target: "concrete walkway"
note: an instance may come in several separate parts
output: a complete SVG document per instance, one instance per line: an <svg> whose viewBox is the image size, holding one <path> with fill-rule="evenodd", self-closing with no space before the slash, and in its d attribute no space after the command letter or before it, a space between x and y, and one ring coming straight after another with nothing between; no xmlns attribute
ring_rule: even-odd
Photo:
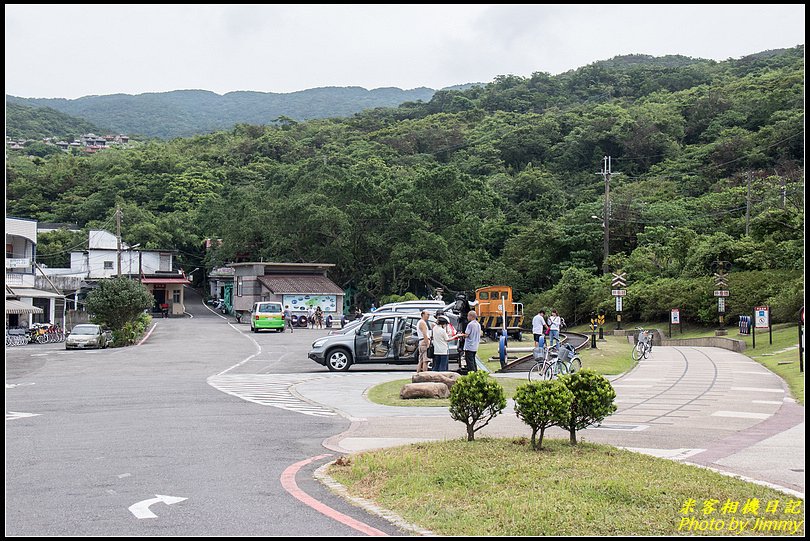
<svg viewBox="0 0 810 541"><path fill-rule="evenodd" d="M584 441L606 443L650 454L702 465L781 486L804 494L804 409L788 397L786 387L781 379L748 357L720 348L674 347L656 347L650 359L641 361L632 371L613 379L619 409L600 426L581 431L580 438ZM353 421L348 431L325 440L325 446L339 452L353 452L420 441L464 438L465 426L451 419L445 407L392 407L371 403L365 396L366 391L377 384L407 377L404 373L367 373L351 371L347 374L314 373L291 388L291 393L304 401L331 408ZM510 400L507 410L479 432L482 436L506 437L529 436L529 428L516 417ZM568 437L562 430L554 429L547 434L551 437Z"/></svg>

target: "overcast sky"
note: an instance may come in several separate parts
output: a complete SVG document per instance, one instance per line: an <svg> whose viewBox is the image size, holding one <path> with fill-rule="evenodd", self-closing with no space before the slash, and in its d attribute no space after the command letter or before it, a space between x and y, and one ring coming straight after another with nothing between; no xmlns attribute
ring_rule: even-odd
<svg viewBox="0 0 810 541"><path fill-rule="evenodd" d="M24 97L77 97L94 94L159 92L180 89L205 89L220 93L238 90L285 92L325 86L436 88L470 82L488 82L501 73L528 76L537 70L556 74L620 54L676 54L720 60L805 43L805 5L663 6L587 5L354 6L233 6L5 5L5 39L6 93Z"/></svg>

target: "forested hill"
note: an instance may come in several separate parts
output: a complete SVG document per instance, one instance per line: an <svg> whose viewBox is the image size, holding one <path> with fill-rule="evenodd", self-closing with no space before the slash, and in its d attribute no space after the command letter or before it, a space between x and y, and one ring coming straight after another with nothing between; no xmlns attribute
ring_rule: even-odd
<svg viewBox="0 0 810 541"><path fill-rule="evenodd" d="M770 304L775 321L792 321L803 301L804 229L804 47L721 62L693 61L663 65L640 58L610 66L601 62L559 75L503 76L489 84L460 91L438 91L431 101L365 111L347 118L284 122L270 126L239 125L232 130L85 156L57 155L44 159L10 156L7 165L7 211L10 215L112 228L115 204L123 206L123 240L146 247L179 249L178 260L189 268L237 260L335 263L331 277L365 306L387 294L427 294L438 285L451 292L500 283L512 285L527 309L555 306L572 323L597 308L613 309L609 278L602 275L604 180L599 173L604 155L613 159L609 214L610 268L628 273L625 318L663 318L676 306L685 320L717 321L712 264L719 260L732 263L726 312L730 318L760 303ZM60 254L68 241L41 236L37 251L41 262ZM214 251L203 253L204 238L223 239Z"/></svg>
<svg viewBox="0 0 810 541"><path fill-rule="evenodd" d="M54 137L67 138L72 141L72 137L88 133L102 133L99 128L86 120L70 116L48 107L33 107L12 103L6 103L6 136L12 139L41 139L47 137Z"/></svg>
<svg viewBox="0 0 810 541"><path fill-rule="evenodd" d="M347 116L369 108L396 106L406 101L430 100L435 90L424 88L405 90L397 88L381 88L369 90L358 87L325 87L284 94L240 91L223 95L201 90L181 90L169 92L132 95L121 94L83 97L71 100L66 99L22 98L7 95L7 103L16 103L39 107L49 107L109 128L116 133L134 133L163 138L193 135L231 128L237 123L268 124L283 116L296 120Z"/></svg>

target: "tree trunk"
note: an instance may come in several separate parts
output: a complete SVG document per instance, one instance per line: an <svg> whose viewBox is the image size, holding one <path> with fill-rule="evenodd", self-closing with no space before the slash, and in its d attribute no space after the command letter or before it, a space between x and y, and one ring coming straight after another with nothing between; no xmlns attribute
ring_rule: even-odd
<svg viewBox="0 0 810 541"><path fill-rule="evenodd" d="M531 436L531 446L533 450L537 450L536 439L537 430L533 428ZM542 441L542 437L541 435L541 439Z"/></svg>
<svg viewBox="0 0 810 541"><path fill-rule="evenodd" d="M542 444L544 436L545 427L540 429L540 436L537 445L536 449L539 450L542 448Z"/></svg>
<svg viewBox="0 0 810 541"><path fill-rule="evenodd" d="M570 435L570 443L571 445L575 445L577 444L576 433L576 429L572 427L569 431Z"/></svg>
<svg viewBox="0 0 810 541"><path fill-rule="evenodd" d="M467 426L467 441L474 441L474 428L472 424L468 425Z"/></svg>

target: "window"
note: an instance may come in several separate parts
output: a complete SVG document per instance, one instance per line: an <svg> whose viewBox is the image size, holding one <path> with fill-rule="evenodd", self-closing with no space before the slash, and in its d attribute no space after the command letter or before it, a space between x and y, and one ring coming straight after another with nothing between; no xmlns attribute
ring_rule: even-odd
<svg viewBox="0 0 810 541"><path fill-rule="evenodd" d="M489 292L480 292L479 295L479 299L482 300L488 300L489 298Z"/></svg>
<svg viewBox="0 0 810 541"><path fill-rule="evenodd" d="M9 259L13 258L13 244L11 243L7 243L6 246L6 258L10 258Z"/></svg>
<svg viewBox="0 0 810 541"><path fill-rule="evenodd" d="M181 301L180 294L180 290L174 290L173 293L173 302L176 303L180 303Z"/></svg>
<svg viewBox="0 0 810 541"><path fill-rule="evenodd" d="M243 277L237 277L236 280L236 295L239 297L243 296Z"/></svg>
<svg viewBox="0 0 810 541"><path fill-rule="evenodd" d="M113 269L113 261L104 261L103 264L103 268L106 269Z"/></svg>

